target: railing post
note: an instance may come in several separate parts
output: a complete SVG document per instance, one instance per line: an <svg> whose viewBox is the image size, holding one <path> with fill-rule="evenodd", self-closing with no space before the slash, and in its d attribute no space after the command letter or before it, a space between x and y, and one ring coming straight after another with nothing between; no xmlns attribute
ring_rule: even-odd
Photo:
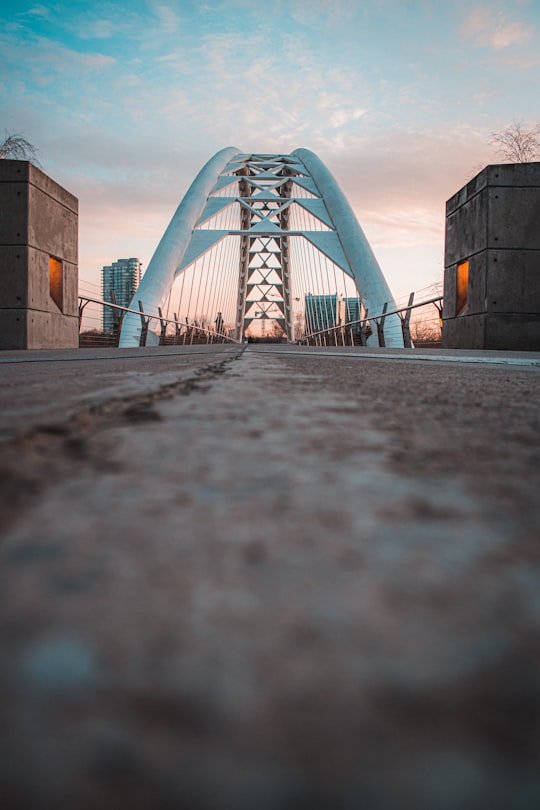
<svg viewBox="0 0 540 810"><path fill-rule="evenodd" d="M167 320L163 318L162 311L161 307L158 307L158 312L160 320L160 332L159 345L165 345L165 340L167 325Z"/></svg>
<svg viewBox="0 0 540 810"><path fill-rule="evenodd" d="M442 318L443 304L439 305L438 306L437 302L433 302L434 305L439 315L439 326L442 330Z"/></svg>
<svg viewBox="0 0 540 810"><path fill-rule="evenodd" d="M413 302L415 293L411 292L409 299L407 308L404 316L399 315L401 321L403 340L405 348L412 348L412 343L410 329L410 321L412 309Z"/></svg>
<svg viewBox="0 0 540 810"><path fill-rule="evenodd" d="M85 301L83 304L83 299L79 299L78 312L78 329L80 333L84 311L85 308L89 302L90 301Z"/></svg>
<svg viewBox="0 0 540 810"><path fill-rule="evenodd" d="M361 346L367 346L367 340L368 308L365 311L365 316L360 325L360 342Z"/></svg>
<svg viewBox="0 0 540 810"><path fill-rule="evenodd" d="M116 296L114 290L111 290L110 292L112 307L113 331L113 342L116 348L118 347L120 338L121 327L125 314L125 312L114 309L117 305L117 301Z"/></svg>
<svg viewBox="0 0 540 810"><path fill-rule="evenodd" d="M381 318L376 320L378 340L379 347L385 347L384 328L384 324L387 310L388 306L388 302L385 302L382 312Z"/></svg>
<svg viewBox="0 0 540 810"><path fill-rule="evenodd" d="M139 306L141 321L141 326L142 324L139 346L144 347L146 346L146 342L150 318L145 316L142 301L138 301Z"/></svg>
<svg viewBox="0 0 540 810"><path fill-rule="evenodd" d="M179 344L180 342L181 330L182 328L179 322L178 314L174 313L175 337L175 344Z"/></svg>

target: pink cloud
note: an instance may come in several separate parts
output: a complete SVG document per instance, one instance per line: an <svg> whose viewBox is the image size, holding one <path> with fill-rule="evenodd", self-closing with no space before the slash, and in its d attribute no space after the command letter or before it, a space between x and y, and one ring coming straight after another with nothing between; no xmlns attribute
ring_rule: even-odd
<svg viewBox="0 0 540 810"><path fill-rule="evenodd" d="M529 40L533 33L518 21L510 21L504 18L502 14L482 5L471 10L465 19L461 27L461 33L463 37L473 40L478 47L488 47L494 50L501 50L513 45L519 45Z"/></svg>

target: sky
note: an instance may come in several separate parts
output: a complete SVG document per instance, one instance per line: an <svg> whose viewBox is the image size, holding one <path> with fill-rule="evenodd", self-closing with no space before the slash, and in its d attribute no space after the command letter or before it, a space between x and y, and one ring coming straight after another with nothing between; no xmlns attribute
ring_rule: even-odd
<svg viewBox="0 0 540 810"><path fill-rule="evenodd" d="M540 0L446 0L274 0L268 3L245 0L118 0L38 2L3 0L0 6L0 132L23 134L37 148L42 169L79 198L79 279L99 284L101 267L120 257L139 257L146 267L174 211L200 168L217 150L233 145L243 152L289 152L298 147L311 148L328 167L350 201L396 298L443 280L445 201L488 163L503 162L490 138L516 121L528 127L540 120Z"/></svg>

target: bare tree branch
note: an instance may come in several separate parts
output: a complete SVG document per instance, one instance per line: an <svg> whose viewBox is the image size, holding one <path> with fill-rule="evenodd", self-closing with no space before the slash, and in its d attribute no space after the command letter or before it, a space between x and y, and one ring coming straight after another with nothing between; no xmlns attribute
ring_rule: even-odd
<svg viewBox="0 0 540 810"><path fill-rule="evenodd" d="M496 144L499 152L510 162L516 163L529 162L533 161L540 156L540 124L537 124L529 129L525 129L518 121L507 128L507 129L501 132L492 134L491 143Z"/></svg>
<svg viewBox="0 0 540 810"><path fill-rule="evenodd" d="M0 142L0 159L27 160L40 168L40 164L37 155L38 149L20 134L10 134L5 130L4 142Z"/></svg>

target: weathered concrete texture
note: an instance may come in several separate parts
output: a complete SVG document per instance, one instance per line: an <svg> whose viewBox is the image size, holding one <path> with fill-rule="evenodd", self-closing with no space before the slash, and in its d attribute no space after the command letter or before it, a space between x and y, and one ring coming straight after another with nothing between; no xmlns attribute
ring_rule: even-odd
<svg viewBox="0 0 540 810"><path fill-rule="evenodd" d="M540 650L538 458L540 371L534 366L405 360L335 351L263 351L250 347L242 354L200 355L189 381L181 364L177 383L161 391L140 379L141 392L121 401L111 375L110 396L84 409L86 390L72 396L66 420L3 443L1 486L7 508L0 552L2 741L0 777L5 808L200 808L207 810L330 808L535 810L540 804ZM46 362L24 364L25 384L52 384ZM99 389L115 361L86 359L84 377L95 373ZM160 359L159 375L174 374L182 352ZM122 371L137 369L137 349ZM4 431L13 435L19 426L11 420ZM57 401L66 382L59 374Z"/></svg>
<svg viewBox="0 0 540 810"><path fill-rule="evenodd" d="M28 161L1 160L0 165L0 349L64 348L78 346L78 200ZM62 276L56 302L51 294L50 257L62 262Z"/></svg>
<svg viewBox="0 0 540 810"><path fill-rule="evenodd" d="M55 429L56 425L87 411L117 402L120 408L135 398L165 394L176 385L188 385L205 366L237 356L239 349L236 345L218 344L189 347L168 347L132 349L103 348L56 351L3 352L0 356L0 372L2 379L0 390L0 441L14 438L33 429Z"/></svg>
<svg viewBox="0 0 540 810"><path fill-rule="evenodd" d="M540 350L540 163L489 165L447 202L443 325L442 338L444 347L528 350ZM458 263L469 260L469 282L466 308L461 314L457 312L456 276Z"/></svg>

